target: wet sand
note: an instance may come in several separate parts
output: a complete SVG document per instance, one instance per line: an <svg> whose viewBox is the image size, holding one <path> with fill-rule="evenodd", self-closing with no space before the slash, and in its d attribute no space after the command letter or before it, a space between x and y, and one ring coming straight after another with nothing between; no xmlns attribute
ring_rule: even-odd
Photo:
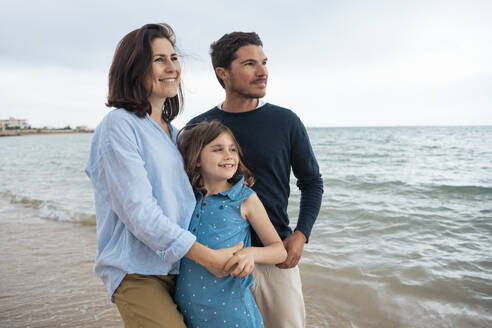
<svg viewBox="0 0 492 328"><path fill-rule="evenodd" d="M36 217L37 211L27 209L0 199L0 293L0 327L108 327L124 327L114 304L110 303L108 295L102 283L93 272L93 263L97 248L95 226L75 225L71 223L51 221ZM324 309L318 304L310 304L311 299L307 293L306 298L309 327L328 327L327 323L322 320Z"/></svg>
<svg viewBox="0 0 492 328"><path fill-rule="evenodd" d="M124 327L116 308L110 301L102 282L93 274L93 261L97 250L95 226L75 226L71 223L57 222L44 220L34 216L36 211L21 210L2 200L0 206L0 247L2 251L0 257L0 327Z"/></svg>

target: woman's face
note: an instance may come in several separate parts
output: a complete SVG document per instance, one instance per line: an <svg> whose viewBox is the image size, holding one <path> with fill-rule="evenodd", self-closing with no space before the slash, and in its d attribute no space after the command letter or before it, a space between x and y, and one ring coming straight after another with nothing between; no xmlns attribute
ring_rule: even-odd
<svg viewBox="0 0 492 328"><path fill-rule="evenodd" d="M152 58L151 72L146 81L146 87L149 93L149 100L165 100L166 98L176 96L179 85L181 69L177 54L169 40L165 38L156 38L151 42Z"/></svg>

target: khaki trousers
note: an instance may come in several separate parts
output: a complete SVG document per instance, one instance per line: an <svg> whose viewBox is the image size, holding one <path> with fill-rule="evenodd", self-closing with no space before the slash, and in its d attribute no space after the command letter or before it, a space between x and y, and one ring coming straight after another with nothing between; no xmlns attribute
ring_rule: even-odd
<svg viewBox="0 0 492 328"><path fill-rule="evenodd" d="M302 285L298 266L290 269L279 269L274 265L256 263L255 268L253 273L255 280L252 290L254 296L258 307L262 315L265 328L305 328L305 308L302 290Z"/></svg>
<svg viewBox="0 0 492 328"><path fill-rule="evenodd" d="M126 328L186 328L182 315L178 310L173 298L176 286L176 275L151 275L127 274L113 295L115 304L116 304Z"/></svg>

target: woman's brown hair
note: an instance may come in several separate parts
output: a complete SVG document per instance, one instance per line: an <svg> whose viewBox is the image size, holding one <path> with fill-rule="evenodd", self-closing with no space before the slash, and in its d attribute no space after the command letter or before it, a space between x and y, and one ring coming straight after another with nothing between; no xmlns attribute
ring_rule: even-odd
<svg viewBox="0 0 492 328"><path fill-rule="evenodd" d="M108 100L105 106L119 108L123 108L142 118L148 113L150 115L152 111L151 105L148 100L149 92L145 87L145 82L148 75L151 74L152 54L151 42L157 38L166 38L175 47L175 37L174 32L169 25L163 23L161 24L147 24L127 34L118 44L109 73L109 83ZM183 103L182 91L180 82L177 95L166 99L162 114L162 119L167 123L171 122L178 114Z"/></svg>
<svg viewBox="0 0 492 328"><path fill-rule="evenodd" d="M201 192L206 194L200 169L197 165L199 161L201 151L207 145L224 132L229 134L234 141L239 157L238 169L236 173L243 175L247 186L253 186L255 182L253 175L249 169L243 164L243 153L232 132L228 127L216 120L208 122L206 121L185 126L179 133L178 138L178 148L182 155L184 162L185 170L195 193ZM233 177L227 181L233 183Z"/></svg>

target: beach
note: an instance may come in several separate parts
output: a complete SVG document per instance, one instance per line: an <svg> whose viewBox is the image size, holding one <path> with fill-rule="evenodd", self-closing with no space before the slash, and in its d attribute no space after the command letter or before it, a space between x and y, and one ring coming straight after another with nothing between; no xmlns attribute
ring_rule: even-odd
<svg viewBox="0 0 492 328"><path fill-rule="evenodd" d="M19 210L19 205L0 200L0 247L2 251L0 257L0 274L1 278L0 289L0 327L123 327L116 307L110 303L108 295L102 283L93 272L94 258L97 250L95 226L78 225L75 229L71 223L39 219L37 211Z"/></svg>
<svg viewBox="0 0 492 328"><path fill-rule="evenodd" d="M385 128L321 128L308 130L324 181L324 193L321 209L300 263L307 314L308 327L363 328L435 328L492 327L492 256L490 252L492 227L492 127L389 127ZM0 327L123 327L116 307L111 303L102 282L94 274L93 265L97 250L94 201L92 186L84 171L92 135L74 133L0 137L0 306ZM294 228L299 213L300 193L292 174L288 212Z"/></svg>
<svg viewBox="0 0 492 328"><path fill-rule="evenodd" d="M103 327L110 328L123 327L117 308L109 301L109 297L103 284L93 271L93 267L97 246L95 226L48 220L38 218L36 210L28 211L18 205L0 199L0 247L2 251L0 257L0 327L20 328L25 327L84 327L89 328ZM325 327L320 310L316 306L308 306L309 327Z"/></svg>

